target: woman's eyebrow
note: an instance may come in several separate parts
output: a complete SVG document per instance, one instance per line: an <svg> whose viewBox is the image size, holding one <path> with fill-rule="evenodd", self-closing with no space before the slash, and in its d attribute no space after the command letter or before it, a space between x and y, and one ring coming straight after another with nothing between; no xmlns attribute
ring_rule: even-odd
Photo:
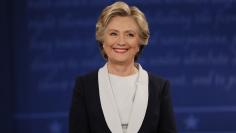
<svg viewBox="0 0 236 133"><path fill-rule="evenodd" d="M119 32L118 30L114 29L108 29L108 31L112 31Z"/></svg>
<svg viewBox="0 0 236 133"><path fill-rule="evenodd" d="M136 32L136 30L126 30L126 32Z"/></svg>
<svg viewBox="0 0 236 133"><path fill-rule="evenodd" d="M128 33L138 33L136 32L138 31L134 30L128 29L130 30L126 30L123 32ZM119 30L113 29L109 29L106 31L110 32L114 31L115 32L121 32Z"/></svg>

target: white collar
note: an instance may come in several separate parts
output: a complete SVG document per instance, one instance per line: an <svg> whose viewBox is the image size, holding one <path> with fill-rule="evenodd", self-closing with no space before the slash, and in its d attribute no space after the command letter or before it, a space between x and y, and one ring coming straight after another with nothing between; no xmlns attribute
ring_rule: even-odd
<svg viewBox="0 0 236 133"><path fill-rule="evenodd" d="M123 133L122 129L118 111L115 102L109 82L107 64L106 64L101 68L99 69L98 74L99 92L101 104L104 116L107 124L112 133ZM127 131L127 133L137 133L141 127L143 121L145 116L148 103L148 75L146 71L139 65L139 78L137 82L137 88L135 100L133 104L133 110L130 115L130 119Z"/></svg>

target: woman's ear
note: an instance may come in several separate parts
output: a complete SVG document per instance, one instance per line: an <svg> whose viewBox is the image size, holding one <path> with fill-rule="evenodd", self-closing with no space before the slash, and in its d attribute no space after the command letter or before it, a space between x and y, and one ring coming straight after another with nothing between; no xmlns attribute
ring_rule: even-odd
<svg viewBox="0 0 236 133"><path fill-rule="evenodd" d="M142 49L142 44L139 44L138 50L137 53L141 51L140 50Z"/></svg>
<svg viewBox="0 0 236 133"><path fill-rule="evenodd" d="M98 42L100 49L103 49L103 43L99 41Z"/></svg>

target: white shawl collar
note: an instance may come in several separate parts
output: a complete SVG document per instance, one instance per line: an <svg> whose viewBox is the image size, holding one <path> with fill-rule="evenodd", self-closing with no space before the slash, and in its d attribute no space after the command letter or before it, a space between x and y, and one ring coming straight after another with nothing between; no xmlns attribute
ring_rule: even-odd
<svg viewBox="0 0 236 133"><path fill-rule="evenodd" d="M98 74L99 92L101 104L104 116L107 124L112 133L123 133L122 129L118 111L115 102L110 85L108 75L107 64L106 64L101 68L99 69ZM141 127L143 121L145 116L148 103L148 75L146 71L139 65L139 78L137 84L137 88L136 93L135 100L133 104L133 110L132 110L127 131L127 133L137 133Z"/></svg>

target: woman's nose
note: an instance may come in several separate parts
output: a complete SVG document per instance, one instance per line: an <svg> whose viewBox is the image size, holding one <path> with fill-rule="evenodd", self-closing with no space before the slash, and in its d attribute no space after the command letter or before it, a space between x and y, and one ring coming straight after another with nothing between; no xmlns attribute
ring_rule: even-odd
<svg viewBox="0 0 236 133"><path fill-rule="evenodd" d="M121 35L118 40L118 44L121 45L125 45L125 37Z"/></svg>

